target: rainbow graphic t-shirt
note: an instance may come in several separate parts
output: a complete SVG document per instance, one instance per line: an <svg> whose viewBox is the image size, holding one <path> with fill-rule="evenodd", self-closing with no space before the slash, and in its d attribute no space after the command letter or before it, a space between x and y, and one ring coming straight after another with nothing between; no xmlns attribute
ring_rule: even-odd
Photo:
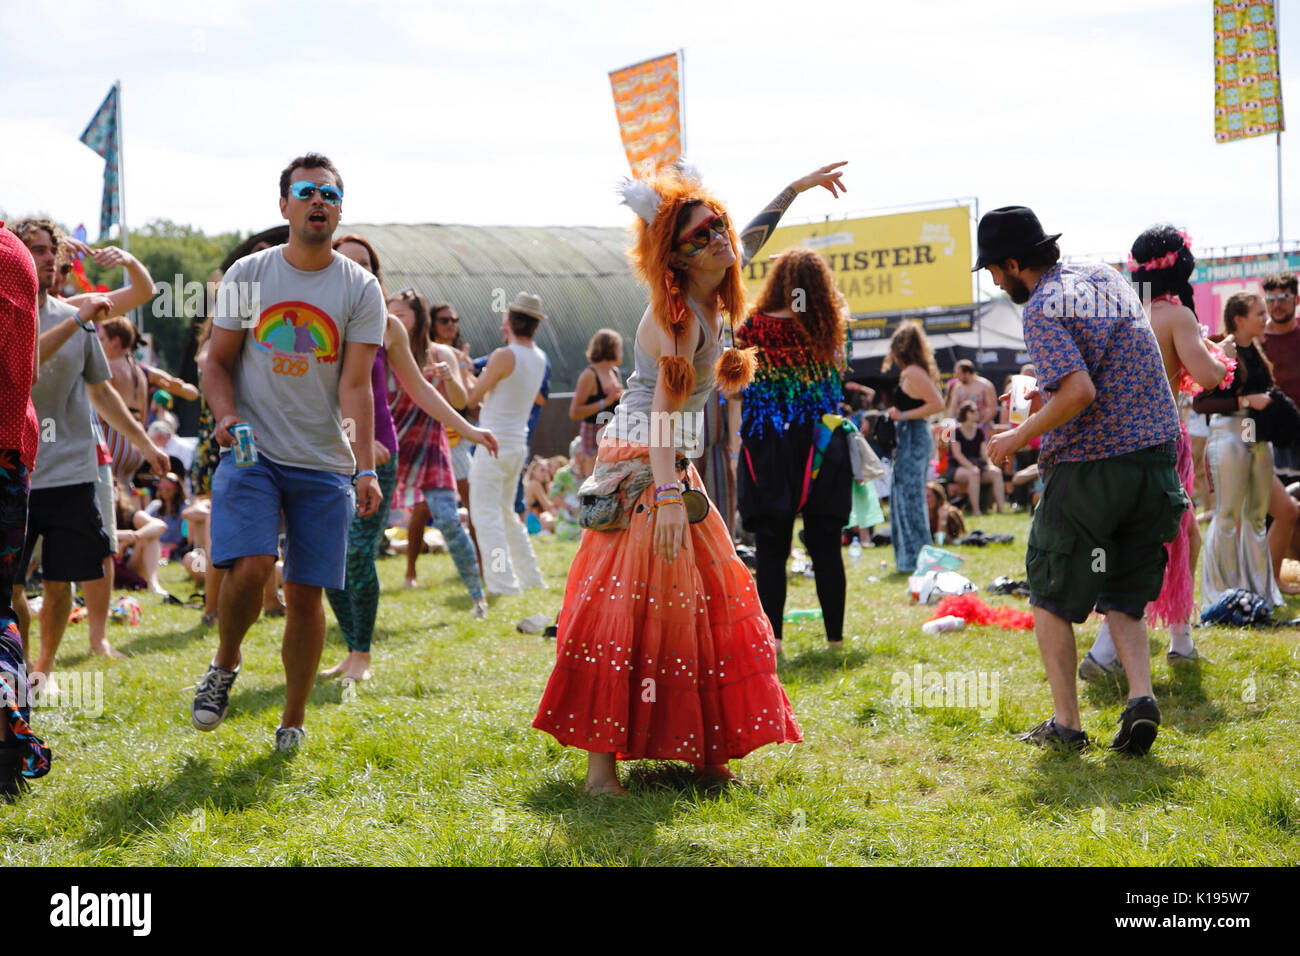
<svg viewBox="0 0 1300 956"><path fill-rule="evenodd" d="M224 276L219 290L214 326L246 333L233 378L237 413L253 426L258 452L278 464L348 474L356 469L349 439L355 433L341 421L338 399L338 385L346 343L380 345L387 315L377 280L354 262L337 254L328 268L310 273L290 266L283 257L283 247L274 247L238 260Z"/></svg>

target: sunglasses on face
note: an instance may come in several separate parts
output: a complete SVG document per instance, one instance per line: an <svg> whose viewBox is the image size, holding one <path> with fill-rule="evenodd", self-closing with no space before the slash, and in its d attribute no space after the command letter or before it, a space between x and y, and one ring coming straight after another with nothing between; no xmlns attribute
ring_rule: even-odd
<svg viewBox="0 0 1300 956"><path fill-rule="evenodd" d="M1294 297L1291 293L1276 293L1266 295L1265 299L1268 303L1285 301Z"/></svg>
<svg viewBox="0 0 1300 956"><path fill-rule="evenodd" d="M343 197L341 190L334 186L326 184L321 185L308 181L299 181L290 185L289 190L294 197L301 200L310 200L318 190L322 199L332 205L339 205Z"/></svg>
<svg viewBox="0 0 1300 956"><path fill-rule="evenodd" d="M710 243L715 235L720 236L726 236L729 231L729 224L727 218L724 214L717 214L686 235L678 239L677 252L686 257L693 257L703 251Z"/></svg>
<svg viewBox="0 0 1300 956"><path fill-rule="evenodd" d="M452 324L454 325L459 323L459 318L454 316L439 316L434 320L438 323L443 324Z"/></svg>

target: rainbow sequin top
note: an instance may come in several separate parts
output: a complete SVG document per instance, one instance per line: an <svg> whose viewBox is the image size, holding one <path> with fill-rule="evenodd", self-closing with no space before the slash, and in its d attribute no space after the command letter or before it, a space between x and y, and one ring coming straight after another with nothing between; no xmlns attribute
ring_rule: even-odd
<svg viewBox="0 0 1300 956"><path fill-rule="evenodd" d="M741 436L761 438L772 428L779 435L792 425L813 424L824 414L837 412L843 393L842 374L835 364L814 360L803 331L793 319L776 318L756 313L735 330L737 343L742 346L756 346L758 362L754 380L743 393Z"/></svg>

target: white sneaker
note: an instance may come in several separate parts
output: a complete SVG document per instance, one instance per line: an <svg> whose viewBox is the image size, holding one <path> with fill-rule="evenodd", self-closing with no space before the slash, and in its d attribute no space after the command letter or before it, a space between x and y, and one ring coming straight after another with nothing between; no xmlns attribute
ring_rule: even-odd
<svg viewBox="0 0 1300 956"><path fill-rule="evenodd" d="M307 736L303 728L288 728L280 727L276 729L274 749L278 753L293 753L297 751Z"/></svg>
<svg viewBox="0 0 1300 956"><path fill-rule="evenodd" d="M484 619L488 616L489 606L486 599L480 599L474 602L472 610L472 616L476 619L480 620Z"/></svg>

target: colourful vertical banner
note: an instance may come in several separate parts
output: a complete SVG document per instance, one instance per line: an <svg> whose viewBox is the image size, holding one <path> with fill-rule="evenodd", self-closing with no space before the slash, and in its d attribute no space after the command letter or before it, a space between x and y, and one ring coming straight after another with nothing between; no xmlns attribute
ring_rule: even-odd
<svg viewBox="0 0 1300 956"><path fill-rule="evenodd" d="M680 79L678 55L672 53L609 73L623 144L633 172L638 173L660 162L673 162L681 158L680 97Z"/></svg>
<svg viewBox="0 0 1300 956"><path fill-rule="evenodd" d="M1214 5L1215 108L1215 140L1220 143L1282 131L1284 127L1274 0L1215 0Z"/></svg>
<svg viewBox="0 0 1300 956"><path fill-rule="evenodd" d="M120 223L119 194L119 151L120 147L118 124L118 86L114 85L81 136L80 141L106 160L100 220L100 241L106 238L112 223Z"/></svg>

